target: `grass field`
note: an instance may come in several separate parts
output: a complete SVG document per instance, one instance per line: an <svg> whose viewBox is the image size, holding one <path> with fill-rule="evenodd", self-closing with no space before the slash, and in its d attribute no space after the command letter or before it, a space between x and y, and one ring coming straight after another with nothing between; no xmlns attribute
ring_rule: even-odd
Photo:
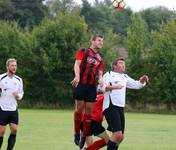
<svg viewBox="0 0 176 150"><path fill-rule="evenodd" d="M73 143L73 137L72 139L73 131L73 110L29 110L19 109L20 118L20 122L17 139L17 142L14 150L79 150ZM176 115L162 115L154 114L130 113L126 113L126 133L125 131L126 136L124 141L121 145L119 150L176 150L176 141L175 143L176 135ZM9 128L7 130L3 145L2 150L6 150L7 136L9 132ZM106 148L102 149L105 150Z"/></svg>

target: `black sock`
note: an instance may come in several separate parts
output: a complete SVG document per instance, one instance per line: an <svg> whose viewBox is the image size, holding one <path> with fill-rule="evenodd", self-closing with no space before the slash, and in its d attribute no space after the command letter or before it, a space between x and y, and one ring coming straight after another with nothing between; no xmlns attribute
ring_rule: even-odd
<svg viewBox="0 0 176 150"><path fill-rule="evenodd" d="M7 150L12 150L15 144L16 140L16 134L10 134L9 138L8 139L8 143Z"/></svg>
<svg viewBox="0 0 176 150"><path fill-rule="evenodd" d="M0 150L3 142L3 137L0 137Z"/></svg>
<svg viewBox="0 0 176 150"><path fill-rule="evenodd" d="M108 141L107 150L117 150L118 148L118 147L115 142L113 142L110 140Z"/></svg>

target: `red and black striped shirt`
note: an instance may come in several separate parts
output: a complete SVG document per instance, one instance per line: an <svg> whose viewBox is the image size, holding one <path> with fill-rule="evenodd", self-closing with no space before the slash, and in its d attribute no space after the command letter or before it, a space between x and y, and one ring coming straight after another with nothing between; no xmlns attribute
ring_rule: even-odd
<svg viewBox="0 0 176 150"><path fill-rule="evenodd" d="M95 84L96 82L96 80L98 73L101 69L102 72L104 68L104 62L101 56L100 56L99 52L95 53L92 49L82 48L83 49L78 50L76 54L76 60L81 60L80 71L80 82L83 84Z"/></svg>

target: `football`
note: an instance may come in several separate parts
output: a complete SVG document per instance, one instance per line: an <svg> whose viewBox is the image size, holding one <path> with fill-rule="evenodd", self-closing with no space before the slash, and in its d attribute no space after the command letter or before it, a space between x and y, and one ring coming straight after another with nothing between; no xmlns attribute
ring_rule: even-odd
<svg viewBox="0 0 176 150"><path fill-rule="evenodd" d="M115 9L121 10L124 9L124 8L126 4L124 1L125 0L114 0L112 4L112 7Z"/></svg>

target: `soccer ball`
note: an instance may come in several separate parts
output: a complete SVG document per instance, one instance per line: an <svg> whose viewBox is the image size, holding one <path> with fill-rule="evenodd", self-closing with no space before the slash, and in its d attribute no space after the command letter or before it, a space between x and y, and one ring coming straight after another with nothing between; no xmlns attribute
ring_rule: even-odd
<svg viewBox="0 0 176 150"><path fill-rule="evenodd" d="M126 4L124 1L125 0L114 0L112 4L112 7L115 9L121 10L124 9L124 8Z"/></svg>

